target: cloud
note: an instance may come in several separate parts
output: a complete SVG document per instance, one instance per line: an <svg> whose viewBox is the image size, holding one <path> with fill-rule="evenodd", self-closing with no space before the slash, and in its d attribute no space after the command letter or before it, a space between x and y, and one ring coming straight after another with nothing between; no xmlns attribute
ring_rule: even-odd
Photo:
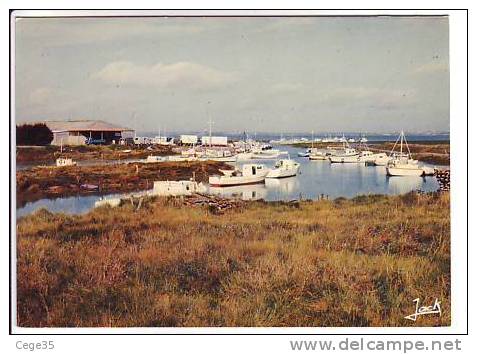
<svg viewBox="0 0 477 354"><path fill-rule="evenodd" d="M70 18L66 19L56 18L50 18L46 19L38 18L20 18L16 19L16 30L18 35L27 40L35 42L40 41L46 45L56 46L86 44L96 43L104 41L109 41L124 40L130 38L139 38L150 37L155 38L163 36L188 36L201 33L208 29L204 24L190 21L185 23L179 23L168 18L163 17L161 18L145 18L138 21L133 18L124 18L119 21L115 19L105 18L98 19L92 18Z"/></svg>
<svg viewBox="0 0 477 354"><path fill-rule="evenodd" d="M147 86L152 86L160 88L171 88L197 90L211 90L225 87L237 81L237 75L233 73L221 71L210 67L191 62L178 62L170 64L159 63L151 65L141 65L126 61L116 61L108 64L92 76L106 83L120 85Z"/></svg>
<svg viewBox="0 0 477 354"><path fill-rule="evenodd" d="M443 72L447 72L449 67L447 62L436 61L432 61L427 63L420 66L415 69L415 73L421 74L422 73L430 73Z"/></svg>
<svg viewBox="0 0 477 354"><path fill-rule="evenodd" d="M315 18L309 17L282 18L271 17L269 18L265 18L269 21L264 22L264 24L256 29L256 32L265 32L286 31L290 31L291 29L302 28L310 27L317 24L319 22Z"/></svg>
<svg viewBox="0 0 477 354"><path fill-rule="evenodd" d="M365 87L343 87L328 91L321 96L321 101L333 103L333 102L346 104L347 103L353 103L360 102L377 107L381 107L401 105L415 102L417 90L413 89L394 89Z"/></svg>
<svg viewBox="0 0 477 354"><path fill-rule="evenodd" d="M34 90L30 93L29 100L30 103L36 105L42 104L46 103L50 101L53 95L53 90L47 87L41 87Z"/></svg>
<svg viewBox="0 0 477 354"><path fill-rule="evenodd" d="M275 94L289 94L298 92L302 91L304 87L303 84L299 83L279 83L272 85L270 88L270 93Z"/></svg>

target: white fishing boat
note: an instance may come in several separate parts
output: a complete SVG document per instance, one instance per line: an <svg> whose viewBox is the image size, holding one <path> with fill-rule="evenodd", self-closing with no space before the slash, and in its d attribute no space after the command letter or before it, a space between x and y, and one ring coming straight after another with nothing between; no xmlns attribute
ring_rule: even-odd
<svg viewBox="0 0 477 354"><path fill-rule="evenodd" d="M374 161L376 158L377 153L376 155L374 152L366 150L364 150L360 152L359 157L359 161L357 162L365 163L370 161Z"/></svg>
<svg viewBox="0 0 477 354"><path fill-rule="evenodd" d="M305 152L298 152L298 156L301 157L309 157L311 153L315 151L316 149L314 147L314 143L316 140L314 138L314 131L312 131L311 146L311 148L306 149Z"/></svg>
<svg viewBox="0 0 477 354"><path fill-rule="evenodd" d="M242 161L249 160L253 158L253 153L251 152L241 152L236 155L236 161Z"/></svg>
<svg viewBox="0 0 477 354"><path fill-rule="evenodd" d="M359 152L356 149L347 147L342 150L342 151L330 156L329 158L330 162L335 163L356 162L356 160L359 156Z"/></svg>
<svg viewBox="0 0 477 354"><path fill-rule="evenodd" d="M330 153L328 152L318 151L316 148L314 151L310 152L309 156L309 160L315 160L324 161L329 159Z"/></svg>
<svg viewBox="0 0 477 354"><path fill-rule="evenodd" d="M71 158L59 158L57 159L56 160L56 166L58 167L75 166L77 165L77 162L73 161Z"/></svg>
<svg viewBox="0 0 477 354"><path fill-rule="evenodd" d="M300 166L300 164L293 160L289 159L283 159L278 161L275 165L275 168L271 170L270 171L266 176L266 178L284 178L289 177L296 176L299 170Z"/></svg>
<svg viewBox="0 0 477 354"><path fill-rule="evenodd" d="M359 140L360 143L367 143L368 141L368 140L365 135L366 134L362 134L360 139Z"/></svg>
<svg viewBox="0 0 477 354"><path fill-rule="evenodd" d="M252 158L255 159L276 159L281 155L286 155L289 153L286 151L282 151L278 149L274 149L271 145L267 144L263 144L262 146L256 147L252 149Z"/></svg>
<svg viewBox="0 0 477 354"><path fill-rule="evenodd" d="M181 180L179 181L154 181L153 189L150 194L154 196L179 196L190 195L194 193L205 193L207 189L205 185L197 182L193 180Z"/></svg>
<svg viewBox="0 0 477 354"><path fill-rule="evenodd" d="M388 164L386 168L387 175L392 176L424 176L425 172L423 168L419 166L418 161L413 159L406 139L403 131L402 130L399 136L395 143L391 152L393 157ZM399 153L394 153L394 149L400 140L400 149ZM404 144L406 146L407 152L403 151Z"/></svg>
<svg viewBox="0 0 477 354"><path fill-rule="evenodd" d="M252 158L255 159L275 159L279 158L280 154L277 152L263 151L259 151L261 152L255 152L252 154Z"/></svg>
<svg viewBox="0 0 477 354"><path fill-rule="evenodd" d="M220 170L225 175L221 176L209 176L209 182L210 186L216 187L225 186L232 186L252 184L263 183L266 177L270 170L265 165L259 164L244 164L241 170Z"/></svg>
<svg viewBox="0 0 477 354"><path fill-rule="evenodd" d="M237 158L228 150L212 150L208 149L210 150L206 150L205 157L207 160L225 162L236 162Z"/></svg>
<svg viewBox="0 0 477 354"><path fill-rule="evenodd" d="M368 163L366 162L374 161L375 157L375 155L373 152L365 150L366 151L362 151L357 154L352 154L340 156L331 156L330 158L331 162L350 163Z"/></svg>
<svg viewBox="0 0 477 354"><path fill-rule="evenodd" d="M370 161L367 162L368 165L383 166L387 166L392 159L392 157L387 155L386 153L379 153L374 155L374 159Z"/></svg>
<svg viewBox="0 0 477 354"><path fill-rule="evenodd" d="M416 164L410 163L405 161L405 158L400 160L393 160L386 168L387 174L390 176L424 176L424 170Z"/></svg>

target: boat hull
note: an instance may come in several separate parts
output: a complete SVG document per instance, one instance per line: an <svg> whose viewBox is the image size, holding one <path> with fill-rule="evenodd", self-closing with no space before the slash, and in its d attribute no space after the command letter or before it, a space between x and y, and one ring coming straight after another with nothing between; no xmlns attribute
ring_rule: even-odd
<svg viewBox="0 0 477 354"><path fill-rule="evenodd" d="M314 155L310 154L309 156L309 160L322 161L324 161L328 159L329 158L325 155Z"/></svg>
<svg viewBox="0 0 477 354"><path fill-rule="evenodd" d="M330 156L330 158L329 158L331 163L359 163L363 162L364 164L365 160L361 161L359 155L354 155L352 156Z"/></svg>
<svg viewBox="0 0 477 354"><path fill-rule="evenodd" d="M373 164L377 166L387 166L388 164L391 160L391 158L378 158L373 161L369 161L370 164Z"/></svg>
<svg viewBox="0 0 477 354"><path fill-rule="evenodd" d="M239 161L243 161L252 159L253 155L252 153L240 153L236 155L236 160Z"/></svg>
<svg viewBox="0 0 477 354"><path fill-rule="evenodd" d="M237 160L238 159L234 156L232 157L210 157L206 159L210 161L223 162L236 162Z"/></svg>
<svg viewBox="0 0 477 354"><path fill-rule="evenodd" d="M245 185L250 185L264 183L265 181L265 176L260 176L262 177L246 178L248 179L240 178L236 179L232 177L225 179L216 179L212 177L209 178L209 185L212 187L229 187Z"/></svg>
<svg viewBox="0 0 477 354"><path fill-rule="evenodd" d="M255 184L264 183L265 178L269 171L265 171L259 175L247 176L209 176L209 185L212 187L220 187L231 186L248 185Z"/></svg>
<svg viewBox="0 0 477 354"><path fill-rule="evenodd" d="M299 166L294 168L289 169L285 170L279 169L274 169L270 171L266 177L267 178L284 178L296 176L299 170Z"/></svg>
<svg viewBox="0 0 477 354"><path fill-rule="evenodd" d="M386 168L387 175L390 176L423 176L424 174L424 170L420 168L410 168L394 167L390 167L390 166Z"/></svg>
<svg viewBox="0 0 477 354"><path fill-rule="evenodd" d="M281 155L277 154L267 154L257 153L259 154L254 154L252 155L252 159L276 159Z"/></svg>

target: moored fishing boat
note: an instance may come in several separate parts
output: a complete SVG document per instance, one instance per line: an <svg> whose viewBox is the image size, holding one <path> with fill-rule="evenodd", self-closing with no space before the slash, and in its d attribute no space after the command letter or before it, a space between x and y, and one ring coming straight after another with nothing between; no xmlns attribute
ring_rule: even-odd
<svg viewBox="0 0 477 354"><path fill-rule="evenodd" d="M377 153L379 154L374 154L374 159L370 160L366 162L367 165L382 166L387 166L388 164L392 159L392 157L387 155L386 153Z"/></svg>
<svg viewBox="0 0 477 354"><path fill-rule="evenodd" d="M277 159L280 155L279 153L274 151L270 152L268 151L264 152L260 151L262 152L255 152L252 154L252 158L255 159Z"/></svg>
<svg viewBox="0 0 477 354"><path fill-rule="evenodd" d="M300 164L293 160L289 159L278 160L277 162L274 169L270 170L270 171L266 176L266 178L282 178L296 176L299 170L300 166Z"/></svg>
<svg viewBox="0 0 477 354"><path fill-rule="evenodd" d="M416 164L410 163L402 159L400 160L394 160L386 167L387 175L392 176L424 176L424 170Z"/></svg>
<svg viewBox="0 0 477 354"><path fill-rule="evenodd" d="M271 170L264 165L260 164L244 164L241 170L220 170L225 175L219 176L209 176L209 182L210 186L232 186L252 184L263 183L267 174Z"/></svg>
<svg viewBox="0 0 477 354"><path fill-rule="evenodd" d="M249 160L253 158L253 153L249 152L242 152L240 153L239 153L235 156L237 161L240 161Z"/></svg>
<svg viewBox="0 0 477 354"><path fill-rule="evenodd" d="M418 161L413 159L406 139L403 131L402 130L399 136L395 143L391 152L393 157L386 167L386 171L388 176L425 176L429 170L419 166ZM394 153L394 149L400 140L400 150L398 153ZM404 144L406 147L407 153L403 151Z"/></svg>
<svg viewBox="0 0 477 354"><path fill-rule="evenodd" d="M309 160L317 160L324 161L328 159L331 154L331 153L315 150L311 152L310 151Z"/></svg>
<svg viewBox="0 0 477 354"><path fill-rule="evenodd" d="M353 148L346 147L343 151L330 156L329 159L331 163L339 163L352 162L356 162L356 160L359 156L359 152L355 149Z"/></svg>

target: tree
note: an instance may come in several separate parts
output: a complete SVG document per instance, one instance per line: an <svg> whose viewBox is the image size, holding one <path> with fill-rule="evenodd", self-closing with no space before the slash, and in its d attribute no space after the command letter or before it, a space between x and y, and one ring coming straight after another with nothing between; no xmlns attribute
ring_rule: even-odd
<svg viewBox="0 0 477 354"><path fill-rule="evenodd" d="M49 145L53 139L53 133L45 124L41 123L35 124L25 124L16 126L16 133L17 145L35 145L42 146Z"/></svg>

